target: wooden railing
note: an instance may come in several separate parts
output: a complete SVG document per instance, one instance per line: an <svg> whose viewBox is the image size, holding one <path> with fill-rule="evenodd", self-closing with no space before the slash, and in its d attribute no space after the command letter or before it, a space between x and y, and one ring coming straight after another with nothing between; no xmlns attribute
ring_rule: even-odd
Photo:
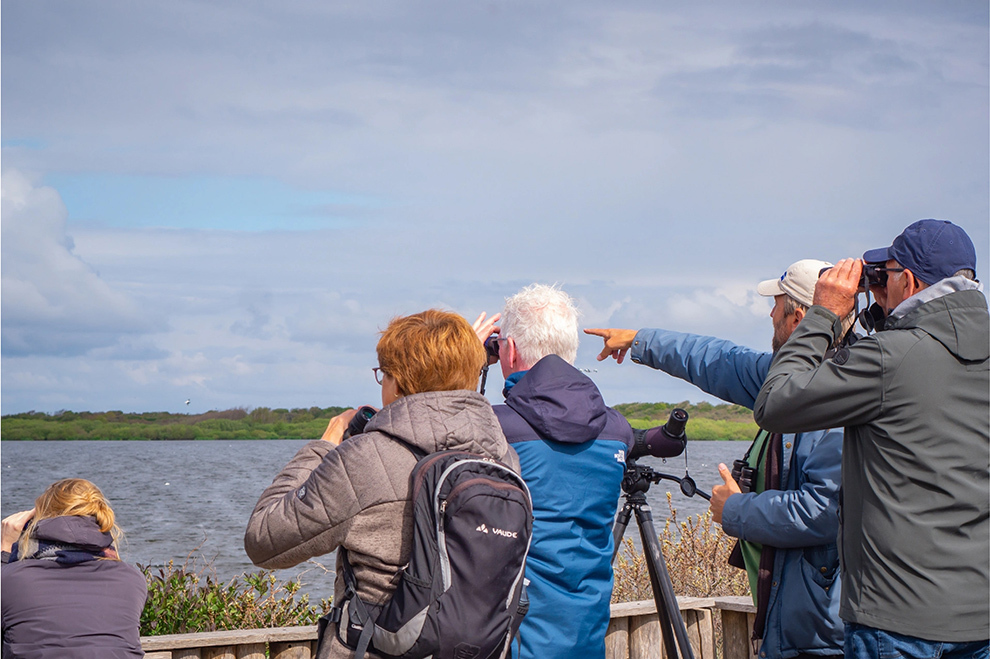
<svg viewBox="0 0 990 659"><path fill-rule="evenodd" d="M317 631L316 626L243 630L145 637L141 639L147 659L266 659L266 647L269 659L313 659L315 655ZM750 597L693 598L679 597L678 603L696 659L756 659L749 639L755 610ZM651 600L611 605L611 619L606 638L606 659L659 659L664 648L655 603Z"/></svg>

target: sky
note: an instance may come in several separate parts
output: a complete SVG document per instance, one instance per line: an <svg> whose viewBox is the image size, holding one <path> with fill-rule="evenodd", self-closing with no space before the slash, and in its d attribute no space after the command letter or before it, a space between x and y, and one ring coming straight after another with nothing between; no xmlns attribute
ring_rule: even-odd
<svg viewBox="0 0 990 659"><path fill-rule="evenodd" d="M377 336L391 318L438 306L473 318L500 310L505 297L534 282L558 284L579 303L582 327L658 327L717 336L760 350L771 348L770 304L754 287L803 257L834 261L887 245L908 223L930 217L952 220L967 230L977 246L978 278L990 277L990 7L985 1L691 2L337 2L297 0L278 2L2 0L0 114L2 185L0 411L204 411L237 407L353 406L381 401L373 375ZM601 341L583 336L576 366L587 369L608 402L715 401L692 386L638 364L595 361ZM488 398L500 400L501 374L492 370Z"/></svg>

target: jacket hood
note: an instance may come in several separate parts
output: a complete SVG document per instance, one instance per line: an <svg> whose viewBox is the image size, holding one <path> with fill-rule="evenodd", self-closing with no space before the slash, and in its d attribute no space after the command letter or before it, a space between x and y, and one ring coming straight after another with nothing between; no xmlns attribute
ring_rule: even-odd
<svg viewBox="0 0 990 659"><path fill-rule="evenodd" d="M552 354L542 359L510 390L505 404L517 413L541 435L559 442L578 444L593 440L600 436L607 423L607 408L595 383L589 378L558 356Z"/></svg>
<svg viewBox="0 0 990 659"><path fill-rule="evenodd" d="M69 544L91 549L101 549L111 546L113 542L110 532L101 532L94 517L68 516L57 517L40 520L35 528L34 534L37 539L41 541Z"/></svg>
<svg viewBox="0 0 990 659"><path fill-rule="evenodd" d="M990 314L988 314L987 301L982 292L975 290L965 290L947 294L928 301L912 310L901 318L895 319L890 327L894 329L908 329L916 327L927 333L940 343L957 358L968 361L982 361L990 358Z"/></svg>
<svg viewBox="0 0 990 659"><path fill-rule="evenodd" d="M402 397L380 410L367 424L365 432L380 431L429 453L444 450L462 450L502 459L507 445L500 426L488 400L477 392L459 390L455 391L427 392Z"/></svg>

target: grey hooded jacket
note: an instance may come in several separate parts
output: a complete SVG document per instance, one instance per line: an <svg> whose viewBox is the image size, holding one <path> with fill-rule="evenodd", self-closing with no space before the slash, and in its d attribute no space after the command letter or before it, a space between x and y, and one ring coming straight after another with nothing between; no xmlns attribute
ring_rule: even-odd
<svg viewBox="0 0 990 659"><path fill-rule="evenodd" d="M952 277L904 302L883 331L859 341L844 354L824 363L822 357L837 335L839 319L824 307L813 306L776 357L756 402L755 417L760 426L774 432L802 432L840 423L845 426L842 473L841 543L843 570L841 616L847 621L934 641L961 642L987 639L990 634L990 532L988 490L990 483L990 323L986 299L973 282Z"/></svg>
<svg viewBox="0 0 990 659"><path fill-rule="evenodd" d="M488 400L473 391L456 391L419 393L401 398L376 413L363 433L336 446L320 439L306 444L275 478L262 495L251 516L245 535L245 550L255 564L267 568L286 568L345 546L356 577L361 598L375 604L384 602L395 588L395 578L411 552L412 524L409 478L418 457L391 436L430 453L442 450L462 450L497 459L519 472L518 458L506 441ZM336 563L335 600L342 600L344 589L339 555ZM353 654L334 638L330 657L349 657Z"/></svg>

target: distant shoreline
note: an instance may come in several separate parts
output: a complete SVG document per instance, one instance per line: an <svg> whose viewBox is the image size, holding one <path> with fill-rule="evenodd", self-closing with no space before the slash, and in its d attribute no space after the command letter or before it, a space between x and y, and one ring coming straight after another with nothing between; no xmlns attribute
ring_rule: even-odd
<svg viewBox="0 0 990 659"><path fill-rule="evenodd" d="M0 416L0 441L144 441L288 439L298 440L319 438L332 418L349 408L345 407L277 409L262 407L253 409L239 408L195 414L177 414L165 412L126 413L121 411L95 412L60 411L53 414L31 412ZM685 409L690 417L687 428L688 438L698 440L751 440L758 430L750 410L737 405L675 403L632 403L616 405L615 409L624 414L634 428L648 428L665 423L672 409L679 407Z"/></svg>

